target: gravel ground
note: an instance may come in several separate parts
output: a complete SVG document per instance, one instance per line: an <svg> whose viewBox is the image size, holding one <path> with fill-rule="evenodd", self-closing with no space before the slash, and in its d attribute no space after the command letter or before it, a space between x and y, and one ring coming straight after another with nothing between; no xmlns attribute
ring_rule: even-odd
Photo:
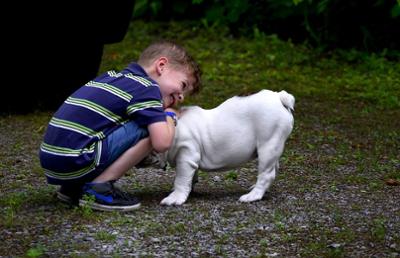
<svg viewBox="0 0 400 258"><path fill-rule="evenodd" d="M248 204L238 202L239 197L247 192L256 179L256 161L250 162L243 167L235 170L209 173L199 171L199 180L186 203L179 207L166 207L158 204L171 190L174 174L173 168L166 171L150 168L132 170L118 182L122 188L138 194L143 199L141 209L133 212L121 213L96 212L86 208L69 207L58 202L54 194L56 188L46 184L37 159L37 150L50 114L38 113L22 116L0 116L1 170L0 257L38 257L224 257L400 257L400 186L396 185L399 173L399 123L391 118L400 116L397 110L386 114L374 113L355 119L351 105L330 110L329 119L321 119L321 105L312 105L296 111L296 127L287 144L281 163L280 173L263 200Z"/></svg>

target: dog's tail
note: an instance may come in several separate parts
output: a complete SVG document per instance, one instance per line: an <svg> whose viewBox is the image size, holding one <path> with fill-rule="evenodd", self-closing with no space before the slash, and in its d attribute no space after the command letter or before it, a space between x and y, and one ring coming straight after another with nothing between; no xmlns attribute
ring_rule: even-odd
<svg viewBox="0 0 400 258"><path fill-rule="evenodd" d="M279 96L282 103L284 107L288 109L289 111L293 112L294 110L295 103L295 99L293 95L290 94L283 90L279 92Z"/></svg>

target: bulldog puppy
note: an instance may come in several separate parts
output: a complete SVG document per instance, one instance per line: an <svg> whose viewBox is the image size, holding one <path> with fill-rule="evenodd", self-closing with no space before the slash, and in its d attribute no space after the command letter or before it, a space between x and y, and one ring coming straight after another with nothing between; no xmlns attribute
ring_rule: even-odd
<svg viewBox="0 0 400 258"><path fill-rule="evenodd" d="M208 171L219 171L239 167L251 159L258 158L258 174L257 181L250 192L240 197L240 202L250 202L260 200L275 178L279 164L279 159L284 149L285 142L293 129L294 119L292 113L294 109L295 98L285 91L275 92L268 90L262 90L258 93L244 97L234 97L227 100L214 109L206 110L196 106L185 107L181 110L181 114L177 126L173 146L162 156L172 167L176 167L176 175L172 193L160 202L164 205L181 205L186 201L192 188L192 182L197 170Z"/></svg>

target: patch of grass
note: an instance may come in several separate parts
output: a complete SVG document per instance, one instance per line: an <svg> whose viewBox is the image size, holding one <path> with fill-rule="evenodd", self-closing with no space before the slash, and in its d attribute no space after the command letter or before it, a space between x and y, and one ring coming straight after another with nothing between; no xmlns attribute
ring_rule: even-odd
<svg viewBox="0 0 400 258"><path fill-rule="evenodd" d="M336 233L334 237L339 241L340 241L343 243L352 243L356 238L356 234L354 231L354 229L348 227L344 227L337 233Z"/></svg>
<svg viewBox="0 0 400 258"><path fill-rule="evenodd" d="M114 241L116 239L116 235L113 234L109 232L104 230L99 230L101 231L96 232L95 237L95 239L102 241Z"/></svg>
<svg viewBox="0 0 400 258"><path fill-rule="evenodd" d="M112 215L114 219L110 223L116 227L127 225L131 224L135 222L134 218L133 218L129 216L124 215L126 214L121 214L120 212L116 212Z"/></svg>
<svg viewBox="0 0 400 258"><path fill-rule="evenodd" d="M284 219L284 215L280 212L279 211L275 211L274 215L273 213L274 224L277 230L282 231L284 231L285 227Z"/></svg>
<svg viewBox="0 0 400 258"><path fill-rule="evenodd" d="M93 213L94 213L93 209L91 207L92 205L95 201L95 196L84 195L82 199L86 201L86 204L78 207L76 209L81 212L82 215L86 218L88 218L93 217Z"/></svg>
<svg viewBox="0 0 400 258"><path fill-rule="evenodd" d="M346 182L348 182L350 184L367 184L369 181L371 179L367 176L363 174L350 174L345 177Z"/></svg>
<svg viewBox="0 0 400 258"><path fill-rule="evenodd" d="M204 179L205 181L209 180L210 174L209 172L205 172L200 170L197 172L198 177Z"/></svg>
<svg viewBox="0 0 400 258"><path fill-rule="evenodd" d="M24 209L28 209L37 205L41 205L49 202L50 197L52 189L52 187L46 187L38 189L34 189L28 186L28 191L19 192L8 194L4 196L0 200L0 206L5 207L0 212L0 224L8 228L21 224L25 224L24 219L19 216L20 211Z"/></svg>
<svg viewBox="0 0 400 258"><path fill-rule="evenodd" d="M43 246L38 246L36 247L31 248L27 251L26 256L29 257L40 257L44 255L45 249Z"/></svg>
<svg viewBox="0 0 400 258"><path fill-rule="evenodd" d="M167 231L171 233L171 234L175 234L184 233L186 231L186 227L184 223L180 222L177 223L169 226Z"/></svg>
<svg viewBox="0 0 400 258"><path fill-rule="evenodd" d="M5 225L3 226L9 227L13 226L15 220L17 215L17 212L25 201L26 201L27 197L27 193L16 193L14 194L5 196L5 198L1 200L0 199L1 206L5 208L4 209L2 213L4 217L3 221L1 222Z"/></svg>
<svg viewBox="0 0 400 258"><path fill-rule="evenodd" d="M226 173L225 176L225 180L232 181L236 181L238 177L238 173L235 171L230 171Z"/></svg>
<svg viewBox="0 0 400 258"><path fill-rule="evenodd" d="M162 234L169 231L160 223L159 222L150 220L151 221L146 220L138 223L139 228L143 228L143 235L147 237L158 234ZM170 225L168 225L168 228L172 230L174 230L174 224Z"/></svg>
<svg viewBox="0 0 400 258"><path fill-rule="evenodd" d="M377 218L372 221L371 234L373 241L382 242L385 240L386 232L386 219L384 218Z"/></svg>
<svg viewBox="0 0 400 258"><path fill-rule="evenodd" d="M378 171L379 169L383 175L383 179L394 179L400 181L400 168L399 163L400 165L400 159L396 158L390 158L389 160L385 160L378 165L377 167Z"/></svg>

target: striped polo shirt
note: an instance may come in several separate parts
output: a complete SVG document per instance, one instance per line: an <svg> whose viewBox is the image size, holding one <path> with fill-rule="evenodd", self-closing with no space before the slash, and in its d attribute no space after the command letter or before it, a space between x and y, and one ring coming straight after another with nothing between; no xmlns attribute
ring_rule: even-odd
<svg viewBox="0 0 400 258"><path fill-rule="evenodd" d="M166 121L166 117L163 110L162 97L158 84L148 76L141 66L132 62L128 67L120 72L110 71L103 74L81 87L68 98L64 102L51 119L42 142L39 153L41 165L44 169L48 182L52 184L61 184L66 181L73 180L79 180L93 172L102 160L102 154L107 153L107 141L103 141L109 134L128 121L133 120L141 127L146 127L153 122Z"/></svg>

